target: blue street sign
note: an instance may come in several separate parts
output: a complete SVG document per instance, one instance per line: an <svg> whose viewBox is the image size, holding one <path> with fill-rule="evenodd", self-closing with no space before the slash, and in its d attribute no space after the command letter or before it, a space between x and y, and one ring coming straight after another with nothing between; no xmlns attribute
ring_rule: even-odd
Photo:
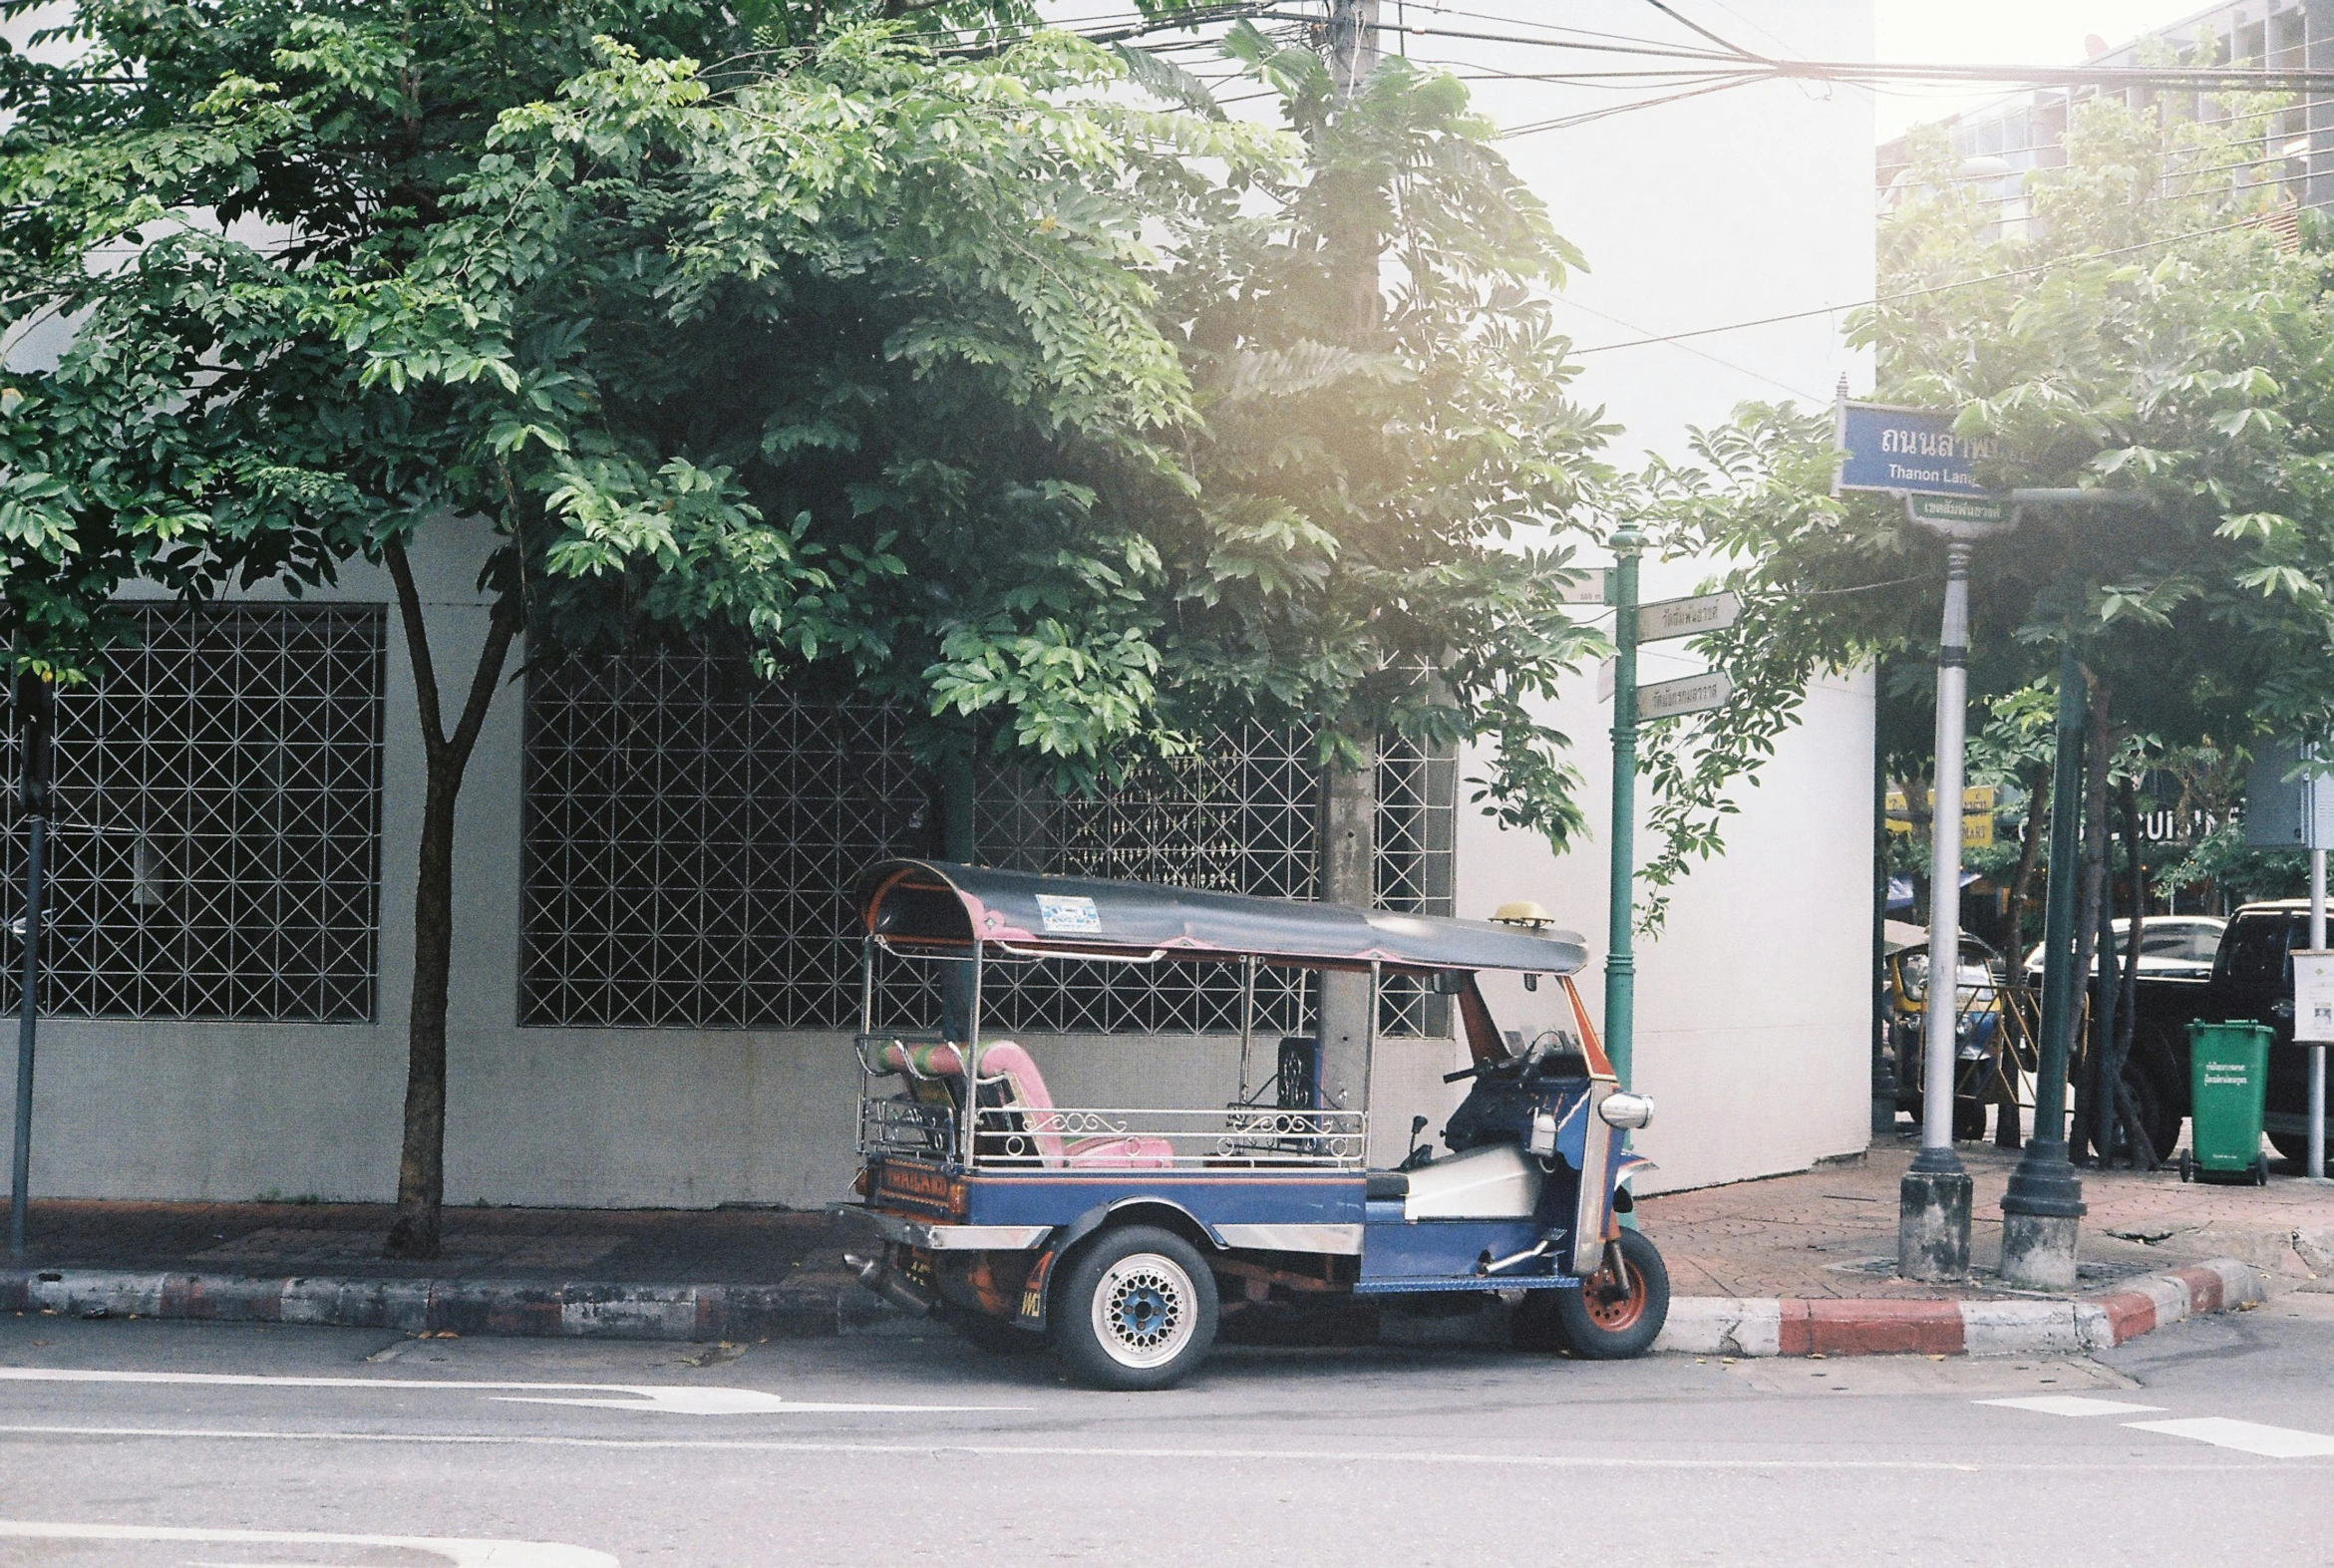
<svg viewBox="0 0 2334 1568"><path fill-rule="evenodd" d="M1836 446L1841 456L1833 491L1871 490L1901 495L1924 494L1983 497L1992 495L1974 476L1975 464L1994 455L1993 438L1963 438L1953 434L1953 414L1840 400L1836 406Z"/></svg>

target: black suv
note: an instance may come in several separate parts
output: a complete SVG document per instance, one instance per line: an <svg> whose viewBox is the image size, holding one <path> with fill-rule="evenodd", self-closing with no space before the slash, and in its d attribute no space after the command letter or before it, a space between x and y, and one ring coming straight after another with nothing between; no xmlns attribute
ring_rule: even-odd
<svg viewBox="0 0 2334 1568"><path fill-rule="evenodd" d="M2147 1080L2141 1098L2150 1112L2151 1134L2161 1153L2167 1153L2190 1104L2186 1024L2193 1020L2259 1022L2274 1028L2265 1098L2265 1127L2272 1142L2285 1157L2299 1161L2306 1149L2308 1050L2292 1044L2293 998L2290 952L2308 947L2308 905L2303 899L2242 905L2228 922L2207 981L2154 978L2143 972L2138 984L2139 1012L2133 1063L2126 1078ZM2330 1142L2334 1142L2334 1120L2330 1120Z"/></svg>

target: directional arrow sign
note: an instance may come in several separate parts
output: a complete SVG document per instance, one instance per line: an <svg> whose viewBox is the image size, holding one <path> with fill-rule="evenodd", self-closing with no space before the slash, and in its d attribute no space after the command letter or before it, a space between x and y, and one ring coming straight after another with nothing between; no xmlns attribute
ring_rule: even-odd
<svg viewBox="0 0 2334 1568"><path fill-rule="evenodd" d="M1641 643L1717 631L1731 627L1739 617L1741 607L1739 597L1732 591L1659 602L1643 606L1638 613L1638 638Z"/></svg>
<svg viewBox="0 0 2334 1568"><path fill-rule="evenodd" d="M1639 717L1647 721L1695 713L1720 707L1732 696L1732 680L1723 672L1713 671L1689 677L1642 686L1638 693Z"/></svg>

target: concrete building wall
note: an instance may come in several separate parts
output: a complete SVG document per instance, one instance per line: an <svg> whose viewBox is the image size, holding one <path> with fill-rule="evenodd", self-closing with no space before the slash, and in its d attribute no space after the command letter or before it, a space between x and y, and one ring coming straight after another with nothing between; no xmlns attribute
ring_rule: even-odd
<svg viewBox="0 0 2334 1568"><path fill-rule="evenodd" d="M856 1072L843 1037L791 1032L516 1028L522 707L517 686L503 688L478 744L458 820L447 1192L450 1202L630 1205L817 1204L839 1198L850 1172ZM1640 1144L1662 1162L1661 1184L1684 1186L1788 1169L1864 1145L1871 695L1868 680L1826 679L1727 833L1728 851L1677 888L1667 928L1640 950L1638 1073L1662 1111ZM36 1091L35 1191L56 1195L239 1199L265 1192L379 1200L394 1192L403 1091L421 755L410 666L392 614L386 679L379 1012L373 1024L340 1026L46 1021ZM1870 295L1869 99L1779 84L1510 143L1510 153L1589 253L1593 271L1573 284L1583 345L1854 301ZM1858 374L1829 315L1751 333L1592 356L1580 391L1630 424L1621 448L1679 451L1685 425L1720 420L1741 397L1826 396L1841 371ZM1560 856L1462 805L1457 868L1458 912L1481 917L1507 898L1533 897L1590 938L1589 1001L1599 1006L1605 899L1605 708L1585 676L1554 716L1574 741L1594 833ZM1122 1038L1032 1041L1061 1103L1209 1104L1229 1098L1236 1042ZM487 616L472 586L487 540L446 530L417 555L444 690L465 690ZM1387 1041L1378 1062L1374 1156L1399 1156L1414 1111L1440 1119L1458 1096L1438 1079L1463 1056L1449 1041ZM1729 12L1812 57L1869 55L1869 0L1737 0ZM1507 123L1562 111L1565 89L1478 82L1484 108ZM1652 13L1612 0L1568 10L1568 24L1641 32ZM1553 990L1494 995L1509 1028L1556 1022ZM1713 562L1650 570L1649 596L1693 591ZM387 581L359 568L340 590L354 601L389 602ZM1647 679L1688 670L1668 645L1647 657ZM1518 0L1480 0L1531 22L1539 10Z"/></svg>

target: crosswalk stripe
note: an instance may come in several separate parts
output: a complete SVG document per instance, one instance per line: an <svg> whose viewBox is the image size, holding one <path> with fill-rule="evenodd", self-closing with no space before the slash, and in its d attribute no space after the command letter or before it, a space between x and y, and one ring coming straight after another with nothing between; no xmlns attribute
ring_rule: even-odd
<svg viewBox="0 0 2334 1568"><path fill-rule="evenodd" d="M1978 1405L2015 1409L2067 1416L2090 1416L2137 1413L2160 1411L2164 1408L2102 1399L2067 1395L2051 1395L1976 1401Z"/></svg>
<svg viewBox="0 0 2334 1568"><path fill-rule="evenodd" d="M2334 1456L2334 1436L2225 1417L2212 1416L2124 1423L2129 1427L2166 1433L2274 1458Z"/></svg>

